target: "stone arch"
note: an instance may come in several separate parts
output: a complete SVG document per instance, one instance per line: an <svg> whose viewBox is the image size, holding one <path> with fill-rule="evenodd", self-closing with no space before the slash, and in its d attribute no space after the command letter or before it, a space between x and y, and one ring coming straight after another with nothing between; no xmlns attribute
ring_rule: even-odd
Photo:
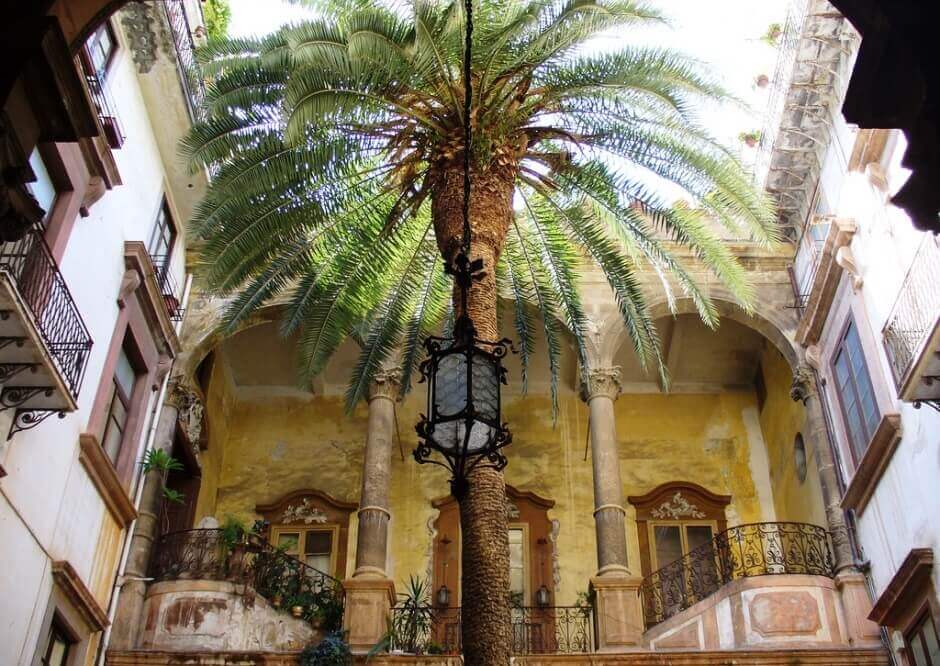
<svg viewBox="0 0 940 666"><path fill-rule="evenodd" d="M749 314L741 306L729 299L712 298L720 317L729 319L748 327L759 333L781 353L793 371L799 367L802 357L802 351L795 341L794 335L796 320L792 310L759 308ZM604 358L612 362L622 345L628 342L627 334L618 316L606 319L602 335L601 347L605 352ZM698 314L693 302L689 297L676 300L673 308L664 298L649 305L649 313L654 320L669 316L677 316L683 314Z"/></svg>

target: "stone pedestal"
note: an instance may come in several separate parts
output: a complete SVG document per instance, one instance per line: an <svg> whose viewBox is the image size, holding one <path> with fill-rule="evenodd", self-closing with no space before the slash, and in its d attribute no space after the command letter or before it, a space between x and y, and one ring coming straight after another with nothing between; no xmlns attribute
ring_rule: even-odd
<svg viewBox="0 0 940 666"><path fill-rule="evenodd" d="M642 581L640 577L607 575L591 578L591 586L595 594L597 651L611 653L641 649L644 630L644 622L639 589Z"/></svg>
<svg viewBox="0 0 940 666"><path fill-rule="evenodd" d="M881 645L881 636L879 626L867 618L872 610L872 606L863 574L852 571L844 571L837 574L835 578L835 583L840 595L845 623L846 642L853 647L877 647Z"/></svg>
<svg viewBox="0 0 940 666"><path fill-rule="evenodd" d="M353 653L358 654L368 653L382 638L387 632L390 611L396 599L393 581L386 578L356 577L343 581L345 593L345 609L342 627L347 634L347 640Z"/></svg>

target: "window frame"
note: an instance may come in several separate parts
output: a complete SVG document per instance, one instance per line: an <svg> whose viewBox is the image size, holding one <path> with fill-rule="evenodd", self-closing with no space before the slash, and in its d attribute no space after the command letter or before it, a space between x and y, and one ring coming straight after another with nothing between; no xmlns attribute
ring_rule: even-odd
<svg viewBox="0 0 940 666"><path fill-rule="evenodd" d="M42 655L39 659L40 666L68 666L71 662L71 658L75 651L75 647L79 642L65 624L59 615L55 612L46 635L45 642L45 648ZM54 644L54 640L57 636L65 646L65 652L61 661L56 664L50 662L51 654Z"/></svg>
<svg viewBox="0 0 940 666"><path fill-rule="evenodd" d="M847 445L853 464L853 469L857 469L861 460L870 446L873 438L878 429L878 424L885 415L879 402L871 365L865 351L865 345L862 339L860 329L853 312L850 309L833 346L829 359L829 373L833 383L833 388L839 407L839 412ZM874 427L870 429L861 410L861 395L858 391L857 377L851 365L851 358L847 359L847 369L850 373L850 378L860 421L865 430L866 441L856 444L852 430L852 423L846 408L846 401L840 386L837 362L841 354L849 352L846 341L853 328L858 342L858 351L861 357L877 418ZM857 444L863 448L857 449Z"/></svg>
<svg viewBox="0 0 940 666"><path fill-rule="evenodd" d="M712 534L711 542L718 534L718 521L713 519L693 519L664 520L656 519L647 522L650 564L653 572L657 571L672 562L658 563L657 549L655 537L655 527L680 527L680 545L682 553L679 559L686 557L692 549L688 547L687 527L706 526L711 528Z"/></svg>
<svg viewBox="0 0 940 666"><path fill-rule="evenodd" d="M164 194L153 221L147 245L148 254L153 258L160 257L165 257L165 262L158 270L158 282L169 270L174 250L178 237L178 229L167 198ZM158 238L163 239L162 229L168 231L168 239L165 253L156 252L155 242ZM165 221L165 225L161 225L161 221Z"/></svg>
<svg viewBox="0 0 940 666"><path fill-rule="evenodd" d="M81 56L83 60L83 64L87 65L88 72L98 77L102 84L106 82L119 48L119 44L116 37L116 33L109 19L102 22L88 37L81 46ZM110 41L111 47L108 51L102 68L98 69L95 65L91 47L92 42L98 43L98 38L101 33L106 33Z"/></svg>
<svg viewBox="0 0 940 666"><path fill-rule="evenodd" d="M927 646L923 635L924 631L927 627L932 627L936 639L940 642L940 631L929 604L924 604L914 616L913 620L903 633L903 637L906 660L913 666L940 666L940 661L934 662L926 651ZM914 661L912 647L913 643L911 639L916 636L920 640L923 646L927 660L926 664L920 664Z"/></svg>
<svg viewBox="0 0 940 666"><path fill-rule="evenodd" d="M532 594L530 578L532 571L532 567L530 562L529 531L529 527L528 523L520 522L509 522L507 525L507 542L509 530L519 530L522 534L522 550L523 600L522 607L526 607L532 605ZM462 537L460 541L461 559L462 561ZM509 563L509 571L511 574L511 560Z"/></svg>
<svg viewBox="0 0 940 666"><path fill-rule="evenodd" d="M320 572L332 577L336 574L337 566L340 525L327 523L314 525L280 524L271 526L271 532L270 543L277 547L279 543L280 535L292 533L298 533L302 536L298 541L297 554L286 553L305 564L306 535L311 532L329 532L331 536L330 564L328 571Z"/></svg>
<svg viewBox="0 0 940 666"><path fill-rule="evenodd" d="M130 331L126 331L115 355L115 361L110 378L112 388L104 416L104 420L99 441L108 458L116 468L127 445L128 431L128 424L132 425L133 420L142 396L141 385L148 375L146 365L142 360ZM121 436L119 444L113 458L107 450L107 436L110 430L112 419L114 399L120 399L125 411L124 423L121 429ZM134 373L134 381L129 395L123 396L123 390L117 378L118 362L121 352L125 355Z"/></svg>

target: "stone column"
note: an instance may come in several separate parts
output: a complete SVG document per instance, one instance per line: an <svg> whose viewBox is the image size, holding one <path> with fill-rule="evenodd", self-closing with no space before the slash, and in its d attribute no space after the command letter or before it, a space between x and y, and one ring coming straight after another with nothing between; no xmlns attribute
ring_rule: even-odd
<svg viewBox="0 0 940 666"><path fill-rule="evenodd" d="M347 639L354 653L367 653L385 635L390 610L395 601L394 583L388 578L386 568L389 512L389 492L392 443L395 430L395 402L398 396L400 372L397 368L379 371L371 384L368 399L368 421L360 500L355 571L352 578L345 581L346 605L344 628L348 633Z"/></svg>
<svg viewBox="0 0 940 666"><path fill-rule="evenodd" d="M123 574L124 582L120 589L117 609L108 648L119 650L127 650L137 647L143 626L143 610L147 587L146 580L154 541L159 531L159 516L162 500L162 474L155 469L144 477L142 494L126 564ZM168 391L166 402L160 414L153 447L171 453L179 412L178 404Z"/></svg>
<svg viewBox="0 0 940 666"><path fill-rule="evenodd" d="M395 401L399 395L399 370L380 371L371 384L368 399L368 422L360 499L356 560L355 577L369 576L386 578L387 536L390 517L389 506L389 492L392 442L395 431Z"/></svg>
<svg viewBox="0 0 940 666"><path fill-rule="evenodd" d="M590 582L596 597L595 603L599 652L612 652L640 646L644 625L639 594L640 578L631 576L628 567L622 485L621 481L614 409L614 402L620 393L620 369L613 367L586 370L580 391L590 410L590 434L594 489L594 513L597 548L598 570Z"/></svg>
<svg viewBox="0 0 940 666"><path fill-rule="evenodd" d="M795 373L791 387L791 399L802 402L806 409L806 425L803 432L805 439L811 442L816 460L827 521L827 528L831 536L836 574L835 583L839 591L845 620L846 642L854 646L878 646L881 642L880 628L867 617L872 608L864 576L855 567L853 554L841 501L841 490L819 391L817 375L811 366L800 366Z"/></svg>

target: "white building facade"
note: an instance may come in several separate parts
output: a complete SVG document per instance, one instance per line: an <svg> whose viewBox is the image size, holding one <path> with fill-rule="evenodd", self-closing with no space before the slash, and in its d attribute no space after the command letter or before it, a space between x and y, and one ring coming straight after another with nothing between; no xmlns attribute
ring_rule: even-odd
<svg viewBox="0 0 940 666"><path fill-rule="evenodd" d="M3 611L0 623L0 664L93 664L115 608L118 574L138 509L142 461L151 444L167 389L167 376L180 347L177 335L189 285L185 267L185 222L206 181L202 174L190 175L176 153L176 143L193 121L183 60L202 19L199 2L169 2L120 12L92 33L78 54L70 53L54 28L49 31L45 60L72 58L74 69L51 95L65 101L58 128L35 111L42 93L26 76L2 110L5 150L26 159L31 170L11 192L20 214L20 232L6 235L0 254L0 279L3 283L0 331L0 441L0 543L5 561L0 578Z"/></svg>

